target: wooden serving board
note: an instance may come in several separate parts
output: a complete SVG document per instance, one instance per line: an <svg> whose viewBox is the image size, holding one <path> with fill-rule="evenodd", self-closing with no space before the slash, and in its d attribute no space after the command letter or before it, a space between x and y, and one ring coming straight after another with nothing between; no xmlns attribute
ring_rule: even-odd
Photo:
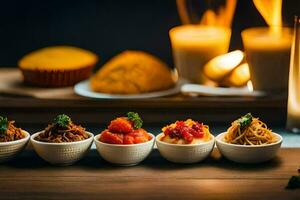
<svg viewBox="0 0 300 200"><path fill-rule="evenodd" d="M73 166L63 167L52 166L40 159L34 152L30 151L25 152L17 159L8 163L0 165L0 199L116 199L120 200L125 199L147 199L151 200L168 199L208 199L253 200L268 199L277 200L281 199L288 200L300 200L300 189L290 190L284 189L291 175L297 175L297 170L300 164L300 148L282 148L279 152L278 156L273 160L268 162L256 165L246 165L234 163L227 160L220 156L219 152L215 149L210 157L203 162L185 165L171 163L162 158L158 151L154 150L146 160L137 166L131 167L120 167L112 165L106 162L99 157L96 150L92 150L85 158Z"/></svg>
<svg viewBox="0 0 300 200"><path fill-rule="evenodd" d="M57 88L44 88L28 86L23 84L23 80L21 72L18 69L14 68L1 68L0 71L0 93L10 95L29 97L37 98L42 99L78 99L82 98L74 94L73 87Z"/></svg>
<svg viewBox="0 0 300 200"><path fill-rule="evenodd" d="M198 97L191 97L180 95L159 98L139 99L126 100L92 99L77 96L74 92L72 87L64 88L42 88L26 86L22 84L22 78L18 69L1 68L0 71L0 104L1 114L13 119L23 126L32 125L43 126L56 115L60 113L65 113L70 115L77 123L84 123L89 126L94 125L101 126L117 116L123 115L129 111L135 111L140 113L146 123L150 125L155 124L159 126L166 124L179 119L191 118L208 123L220 123L226 125L236 118L248 112L252 112L256 116L258 116L268 124L284 125L286 116L286 100L277 96L259 97L210 97L206 96Z"/></svg>

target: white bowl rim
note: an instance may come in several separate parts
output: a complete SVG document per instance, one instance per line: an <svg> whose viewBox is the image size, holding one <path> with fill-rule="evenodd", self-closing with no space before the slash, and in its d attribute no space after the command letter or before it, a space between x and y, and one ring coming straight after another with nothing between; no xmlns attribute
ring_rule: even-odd
<svg viewBox="0 0 300 200"><path fill-rule="evenodd" d="M201 142L202 143L188 144L174 144L161 141L160 138L164 133L159 133L156 137L156 143L160 143L166 145L173 146L184 147L188 147L199 146L207 144L214 142L215 142L215 138L213 134L210 134L211 138L209 141Z"/></svg>
<svg viewBox="0 0 300 200"><path fill-rule="evenodd" d="M30 134L26 131L22 129L21 130L26 136L24 138L17 140L6 142L0 142L0 148L1 146L12 145L24 142L24 141L28 141L30 138Z"/></svg>
<svg viewBox="0 0 300 200"><path fill-rule="evenodd" d="M102 142L97 139L100 137L101 133L98 134L94 136L94 139L95 143L101 143L99 144L108 146L121 147L129 147L138 146L145 145L149 143L153 143L155 138L155 137L152 133L146 132L152 137L151 140L150 140L146 142L135 144L111 144Z"/></svg>
<svg viewBox="0 0 300 200"><path fill-rule="evenodd" d="M239 147L244 148L261 148L270 146L274 146L282 143L283 139L282 136L277 133L273 132L270 133L274 134L277 138L278 136L279 140L277 142L269 144L257 145L247 145L233 144L222 141L223 137L223 135L227 133L227 131L221 133L216 136L216 142L219 143L229 146Z"/></svg>
<svg viewBox="0 0 300 200"><path fill-rule="evenodd" d="M65 145L78 144L88 142L91 140L91 142L94 136L93 133L86 131L85 131L90 137L86 139L79 141L69 142L55 143L45 142L39 141L34 139L35 137L43 132L44 132L44 130L42 131L37 132L33 134L32 134L30 138L31 142L39 144L55 146Z"/></svg>

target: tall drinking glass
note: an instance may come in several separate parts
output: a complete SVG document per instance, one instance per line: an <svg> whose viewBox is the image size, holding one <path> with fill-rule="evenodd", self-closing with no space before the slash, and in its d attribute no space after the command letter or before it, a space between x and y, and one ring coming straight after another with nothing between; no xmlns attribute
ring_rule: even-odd
<svg viewBox="0 0 300 200"><path fill-rule="evenodd" d="M203 71L203 67L208 61L217 56L228 52L231 34L231 30L230 28L236 4L236 0L189 0L177 0L177 6L179 14L184 25L173 28L169 32L172 48L174 61L179 77L194 83L205 84L209 82Z"/></svg>
<svg viewBox="0 0 300 200"><path fill-rule="evenodd" d="M292 131L295 132L300 132L300 55L300 17L296 15L295 20L294 31L292 47L291 52L290 66L289 79L288 99L287 120L287 128Z"/></svg>

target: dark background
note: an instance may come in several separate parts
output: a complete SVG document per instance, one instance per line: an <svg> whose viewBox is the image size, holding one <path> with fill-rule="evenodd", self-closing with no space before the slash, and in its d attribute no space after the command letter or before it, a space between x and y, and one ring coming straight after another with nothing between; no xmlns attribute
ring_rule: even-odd
<svg viewBox="0 0 300 200"><path fill-rule="evenodd" d="M0 67L16 66L19 59L25 54L31 51L45 46L66 44L76 46L94 51L100 56L100 62L98 66L114 55L126 49L130 49L145 50L158 56L171 65L172 65L172 57L167 30L181 23L177 13L175 0L75 0L71 1L53 0L7 0L1 2L0 11ZM231 49L242 48L240 35L240 31L248 27L255 26L265 26L266 24L255 8L251 0L238 0L238 2L233 23L233 35L231 45ZM293 16L300 13L300 1L296 0L283 0L283 12L285 25L291 26L293 23Z"/></svg>

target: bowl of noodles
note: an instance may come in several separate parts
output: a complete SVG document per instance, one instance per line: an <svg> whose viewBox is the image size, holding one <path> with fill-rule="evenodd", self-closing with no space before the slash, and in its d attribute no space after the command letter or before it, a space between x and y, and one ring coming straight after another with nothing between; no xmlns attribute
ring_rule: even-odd
<svg viewBox="0 0 300 200"><path fill-rule="evenodd" d="M216 144L219 150L224 157L235 162L242 163L259 163L264 162L270 160L274 158L280 148L282 142L282 138L279 134L272 132L272 130L268 128L266 124L255 117L254 117L249 113L244 116L232 122L231 126L229 127L227 131L220 134L216 137Z"/></svg>
<svg viewBox="0 0 300 200"><path fill-rule="evenodd" d="M62 114L57 116L44 130L36 133L32 135L30 139L33 146L38 155L43 159L48 162L55 165L70 165L76 162L82 158L89 150L92 144L93 140L93 134L86 131L82 126L74 124L70 118L66 115Z"/></svg>
<svg viewBox="0 0 300 200"><path fill-rule="evenodd" d="M22 129L15 126L15 122L14 121L10 121L5 117L0 116L0 162L4 162L9 160L13 158L25 148L29 140L30 136L30 134Z"/></svg>

